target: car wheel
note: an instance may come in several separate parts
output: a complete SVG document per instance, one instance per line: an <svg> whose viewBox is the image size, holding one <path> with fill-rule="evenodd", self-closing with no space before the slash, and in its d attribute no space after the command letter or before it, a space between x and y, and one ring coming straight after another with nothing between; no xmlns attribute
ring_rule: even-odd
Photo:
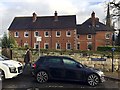
<svg viewBox="0 0 120 90"><path fill-rule="evenodd" d="M95 74L92 74L88 76L87 82L90 86L94 86L98 85L100 80L99 81L99 77Z"/></svg>
<svg viewBox="0 0 120 90"><path fill-rule="evenodd" d="M0 79L3 80L5 79L5 76L3 71L1 69L0 72Z"/></svg>
<svg viewBox="0 0 120 90"><path fill-rule="evenodd" d="M48 81L48 74L44 71L40 71L37 73L37 77L36 78L39 83L43 83Z"/></svg>

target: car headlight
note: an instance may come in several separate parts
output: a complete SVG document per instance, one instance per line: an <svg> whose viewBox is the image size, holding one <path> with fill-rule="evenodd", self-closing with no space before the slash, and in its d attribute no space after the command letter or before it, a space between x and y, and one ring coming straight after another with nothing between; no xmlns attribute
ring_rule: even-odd
<svg viewBox="0 0 120 90"><path fill-rule="evenodd" d="M101 71L97 71L97 74L100 76L105 76L103 72Z"/></svg>
<svg viewBox="0 0 120 90"><path fill-rule="evenodd" d="M13 66L13 65L5 63L2 63L7 66L8 66L11 73L17 73L16 69L17 68Z"/></svg>
<svg viewBox="0 0 120 90"><path fill-rule="evenodd" d="M13 65L5 63L2 63L5 65L9 67L15 67Z"/></svg>

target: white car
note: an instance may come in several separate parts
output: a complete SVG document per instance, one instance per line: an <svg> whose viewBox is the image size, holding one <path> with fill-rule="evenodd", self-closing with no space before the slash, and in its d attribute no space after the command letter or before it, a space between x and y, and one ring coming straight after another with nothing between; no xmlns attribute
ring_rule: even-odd
<svg viewBox="0 0 120 90"><path fill-rule="evenodd" d="M0 77L2 80L5 79L11 78L15 77L23 72L23 64L17 61L13 60L11 60L7 58L4 56L0 55Z"/></svg>

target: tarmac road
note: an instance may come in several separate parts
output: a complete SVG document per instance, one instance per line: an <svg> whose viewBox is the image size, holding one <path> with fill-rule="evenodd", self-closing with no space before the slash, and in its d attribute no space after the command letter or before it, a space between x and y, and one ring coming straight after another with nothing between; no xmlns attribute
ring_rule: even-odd
<svg viewBox="0 0 120 90"><path fill-rule="evenodd" d="M31 70L26 70L28 71L23 72L23 74L22 74L17 77L10 79L9 79L2 81L2 86L3 90L9 89L12 88L23 88L27 89L32 88L92 88L94 87L91 87L87 85L84 83L77 82L63 81L50 81L46 83L41 84L37 83L33 76L32 75L30 71ZM116 88L120 88L120 82L118 81L107 79L106 80L106 81L95 87L94 88ZM34 89L36 90L38 89Z"/></svg>

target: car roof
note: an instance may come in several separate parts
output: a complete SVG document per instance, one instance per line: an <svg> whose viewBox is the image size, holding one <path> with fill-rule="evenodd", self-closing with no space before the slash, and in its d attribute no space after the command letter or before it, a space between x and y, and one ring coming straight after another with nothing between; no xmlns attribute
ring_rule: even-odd
<svg viewBox="0 0 120 90"><path fill-rule="evenodd" d="M44 58L49 57L60 58L67 58L72 59L70 57L64 56L40 56L42 57L46 57Z"/></svg>

